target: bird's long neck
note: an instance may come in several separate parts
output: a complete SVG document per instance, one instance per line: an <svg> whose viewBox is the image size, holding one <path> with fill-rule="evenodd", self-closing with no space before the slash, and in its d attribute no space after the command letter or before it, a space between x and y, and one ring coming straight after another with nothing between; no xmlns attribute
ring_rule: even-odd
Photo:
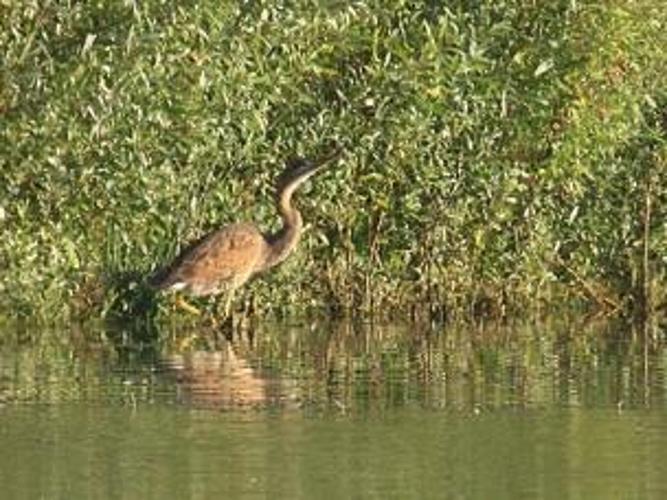
<svg viewBox="0 0 667 500"><path fill-rule="evenodd" d="M272 267L282 262L292 252L299 240L303 224L302 218L300 212L292 205L291 201L293 193L300 184L299 182L287 186L277 193L277 202L278 210L283 222L282 228L274 234L268 237L269 247L268 254L264 262L264 269Z"/></svg>

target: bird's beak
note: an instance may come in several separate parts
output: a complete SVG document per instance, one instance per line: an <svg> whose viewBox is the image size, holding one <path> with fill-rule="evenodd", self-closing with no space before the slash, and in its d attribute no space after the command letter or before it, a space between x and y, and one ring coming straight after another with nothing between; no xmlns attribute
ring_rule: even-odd
<svg viewBox="0 0 667 500"><path fill-rule="evenodd" d="M334 160L335 160L341 156L343 152L343 148L337 144L330 153L320 157L313 161L313 167L318 169L329 163Z"/></svg>

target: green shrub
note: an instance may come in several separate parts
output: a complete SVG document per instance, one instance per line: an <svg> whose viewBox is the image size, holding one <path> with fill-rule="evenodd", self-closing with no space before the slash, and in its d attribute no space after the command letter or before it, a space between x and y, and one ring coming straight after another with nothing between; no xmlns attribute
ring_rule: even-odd
<svg viewBox="0 0 667 500"><path fill-rule="evenodd" d="M278 225L271 198L273 180L288 156L315 154L334 139L347 149L342 163L304 188L298 199L309 227L298 252L281 270L250 286L255 307L277 312L313 306L370 311L424 309L443 314L520 311L578 298L599 308L657 310L666 303L667 232L665 210L667 15L659 0L633 2L555 1L527 5L519 0L427 3L401 1L313 4L309 2L180 2L178 8L162 2L21 2L0 3L0 303L11 314L51 317L153 314L157 303L141 282L150 271L173 256L185 242L214 227L235 220L254 220L266 231Z"/></svg>

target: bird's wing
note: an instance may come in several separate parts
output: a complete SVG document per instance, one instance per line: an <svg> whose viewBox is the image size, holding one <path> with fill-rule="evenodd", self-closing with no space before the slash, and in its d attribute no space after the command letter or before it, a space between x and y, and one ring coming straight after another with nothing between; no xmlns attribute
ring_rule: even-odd
<svg viewBox="0 0 667 500"><path fill-rule="evenodd" d="M199 288L204 294L208 290L217 289L222 283L238 280L244 280L252 273L262 254L264 242L264 238L254 226L243 224L234 224L211 233L184 250L175 260L164 279L161 288L168 288L181 283L195 290Z"/></svg>

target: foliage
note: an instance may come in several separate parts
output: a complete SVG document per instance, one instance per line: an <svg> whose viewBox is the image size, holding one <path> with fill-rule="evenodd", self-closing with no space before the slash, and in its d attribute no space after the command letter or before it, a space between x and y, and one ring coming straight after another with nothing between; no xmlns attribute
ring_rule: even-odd
<svg viewBox="0 0 667 500"><path fill-rule="evenodd" d="M271 197L273 179L288 156L316 154L333 139L346 147L342 164L310 184L299 201L310 227L296 255L278 272L250 285L253 307L277 312L309 306L370 311L424 309L439 314L497 312L542 307L573 296L607 309L659 310L667 301L666 126L667 15L659 0L524 2L516 0L465 2L321 2L181 2L177 7L163 2L65 2L24 0L0 3L0 309L21 315L62 316L154 314L157 304L142 284L145 275L207 229L238 219L254 220L267 231L277 225Z"/></svg>

